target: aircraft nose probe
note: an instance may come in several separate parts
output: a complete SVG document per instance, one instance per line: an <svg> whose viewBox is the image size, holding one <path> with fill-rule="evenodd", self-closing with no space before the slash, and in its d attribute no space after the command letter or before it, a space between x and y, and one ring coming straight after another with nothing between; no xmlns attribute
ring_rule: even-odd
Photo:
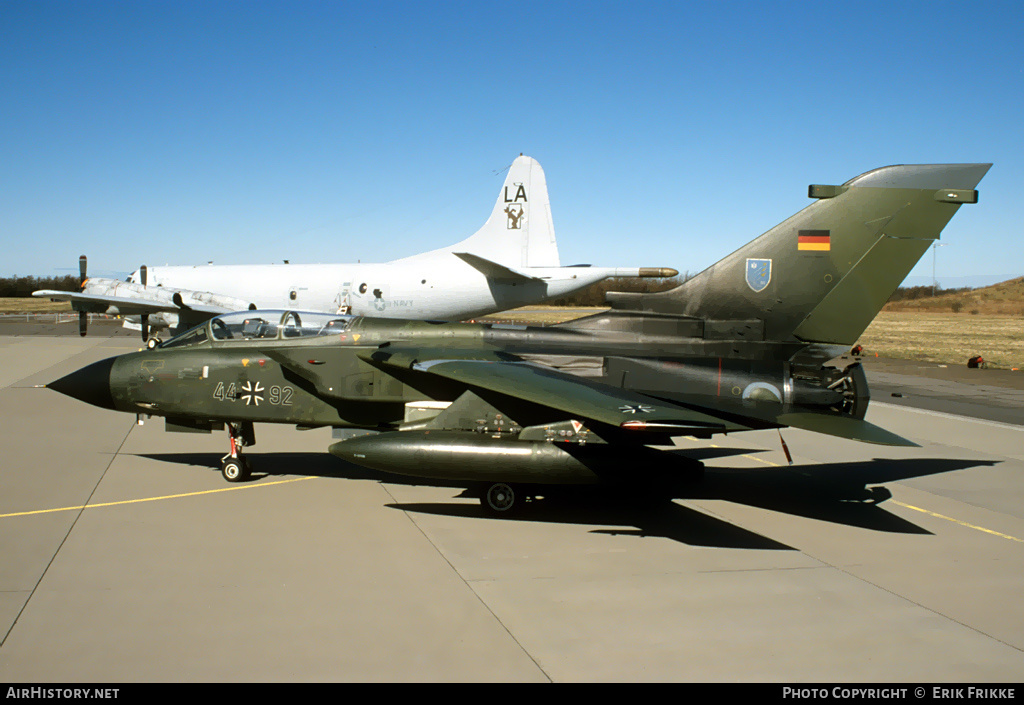
<svg viewBox="0 0 1024 705"><path fill-rule="evenodd" d="M44 386L66 395L98 407L115 410L110 383L111 371L116 358L108 358L89 365L54 381Z"/></svg>

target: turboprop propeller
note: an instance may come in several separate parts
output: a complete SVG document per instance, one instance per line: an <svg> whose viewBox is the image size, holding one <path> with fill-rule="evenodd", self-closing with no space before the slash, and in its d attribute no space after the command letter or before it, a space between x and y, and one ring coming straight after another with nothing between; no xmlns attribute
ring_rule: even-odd
<svg viewBox="0 0 1024 705"><path fill-rule="evenodd" d="M84 254L79 257L80 288L84 288L87 278L87 258ZM84 337L87 333L88 323L88 313L84 311L79 311L79 328L80 336Z"/></svg>
<svg viewBox="0 0 1024 705"><path fill-rule="evenodd" d="M148 314L141 314L141 331L142 341L148 345L149 335L149 318ZM147 266L143 264L140 267L140 282L144 288L147 286L148 272Z"/></svg>
<svg viewBox="0 0 1024 705"><path fill-rule="evenodd" d="M84 289L89 278L87 272L88 261L86 255L81 255L79 259L79 280L80 288ZM82 337L87 336L89 313L85 310L79 310L79 332ZM141 331L142 341L148 344L150 328L149 325L149 314L141 314ZM141 265L139 272L140 282L143 288L147 287L148 277L148 269L146 265Z"/></svg>

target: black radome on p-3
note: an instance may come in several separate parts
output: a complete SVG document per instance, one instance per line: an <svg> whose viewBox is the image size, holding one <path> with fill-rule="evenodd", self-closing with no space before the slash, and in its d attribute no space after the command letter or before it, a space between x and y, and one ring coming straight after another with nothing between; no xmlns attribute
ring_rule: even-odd
<svg viewBox="0 0 1024 705"><path fill-rule="evenodd" d="M167 430L208 431L227 425L231 447L220 468L228 481L245 480L251 469L243 448L255 443L254 423L288 423L304 428L333 426L344 438L330 446L330 452L353 463L395 473L454 481L480 487L484 506L503 512L541 485L659 481L700 465L651 448L683 435L706 438L718 433L791 426L869 443L915 445L864 420L870 397L864 372L857 362L842 369L825 364L853 344L963 203L977 202L976 186L991 164L894 165L870 171L839 186L810 186L811 205L673 290L651 294L608 294L611 310L557 326L543 327L391 320L293 311L241 311L220 316L154 348L100 361L49 384L53 389L104 408L166 418Z"/></svg>

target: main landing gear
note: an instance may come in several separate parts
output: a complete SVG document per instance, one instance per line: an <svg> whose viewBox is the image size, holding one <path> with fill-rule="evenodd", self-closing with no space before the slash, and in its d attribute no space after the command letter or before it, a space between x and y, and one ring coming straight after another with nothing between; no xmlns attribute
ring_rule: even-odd
<svg viewBox="0 0 1024 705"><path fill-rule="evenodd" d="M478 487L477 493L484 511L493 516L503 516L507 517L518 513L525 504L535 501L537 488L533 486L497 482L495 483L484 483Z"/></svg>
<svg viewBox="0 0 1024 705"><path fill-rule="evenodd" d="M251 476L252 468L250 461L242 452L243 447L255 445L254 430L252 422L232 423L227 423L230 443L230 452L221 459L221 474L227 482L239 482L248 480Z"/></svg>
<svg viewBox="0 0 1024 705"><path fill-rule="evenodd" d="M485 509L494 514L505 514L511 512L516 504L516 496L515 492L511 486L505 483L493 483L485 486L481 498L481 502Z"/></svg>

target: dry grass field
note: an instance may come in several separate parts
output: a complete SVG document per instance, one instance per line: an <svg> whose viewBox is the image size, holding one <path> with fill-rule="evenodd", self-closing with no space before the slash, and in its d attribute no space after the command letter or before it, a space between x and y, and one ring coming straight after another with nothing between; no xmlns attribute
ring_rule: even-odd
<svg viewBox="0 0 1024 705"><path fill-rule="evenodd" d="M524 325L552 325L580 318L608 310L608 307L564 307L536 305L488 315L473 319L478 322L489 323L504 323Z"/></svg>
<svg viewBox="0 0 1024 705"><path fill-rule="evenodd" d="M972 356L980 354L991 367L1024 369L1024 276L993 285L964 292L943 294L933 297L888 303L859 340L867 355L877 352L880 356L963 365Z"/></svg>
<svg viewBox="0 0 1024 705"><path fill-rule="evenodd" d="M965 313L930 313L882 311L859 339L866 355L877 354L882 357L922 360L949 364L966 365L968 359L980 354L990 367L1024 369L1024 316L972 315Z"/></svg>
<svg viewBox="0 0 1024 705"><path fill-rule="evenodd" d="M73 312L69 302L55 302L48 299L32 298L8 298L0 297L0 314L27 313Z"/></svg>

